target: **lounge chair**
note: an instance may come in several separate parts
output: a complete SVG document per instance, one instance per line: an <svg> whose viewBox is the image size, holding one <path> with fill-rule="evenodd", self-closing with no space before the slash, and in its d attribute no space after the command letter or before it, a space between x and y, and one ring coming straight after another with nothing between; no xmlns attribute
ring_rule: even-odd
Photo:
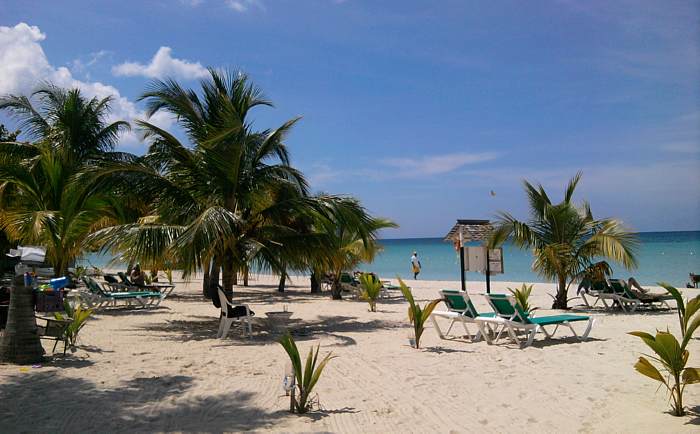
<svg viewBox="0 0 700 434"><path fill-rule="evenodd" d="M244 332L248 337L252 337L252 332L251 319L254 315L247 304L235 305L230 302L226 296L222 288L218 286L217 291L221 311L220 318L220 324L216 338L223 339L227 336L233 322L241 322L244 326Z"/></svg>
<svg viewBox="0 0 700 434"><path fill-rule="evenodd" d="M352 276L348 273L341 273L339 281L341 290L345 292L349 292L353 299L358 299L361 293L361 289L359 286L359 282Z"/></svg>
<svg viewBox="0 0 700 434"><path fill-rule="evenodd" d="M58 319L53 317L35 316L35 319L43 321L43 323L37 323L37 334L40 339L46 339L55 341L52 351L54 353L59 342L63 342L63 355L65 355L68 344L68 337L66 332L73 320L69 318L65 319Z"/></svg>
<svg viewBox="0 0 700 434"><path fill-rule="evenodd" d="M491 318L492 319L496 317L496 313L479 313L473 304L467 292L452 290L441 290L440 293L448 311L434 311L431 315L431 320L438 334L441 339L446 339L455 323L460 322L469 338L473 342L478 342L483 336L488 342L492 330L486 328L482 325L478 324L477 319ZM446 318L452 320L446 333L442 332L436 319L436 317ZM467 326L468 323L477 325L478 331L473 337ZM493 320L492 322L484 322L484 324L494 324ZM504 321L495 321L503 325Z"/></svg>
<svg viewBox="0 0 700 434"><path fill-rule="evenodd" d="M157 291L164 294L166 297L170 295L176 286L171 284L151 283L153 284L138 285L134 284L127 276L124 272L119 272L117 273L122 283L116 281L112 276L106 275L104 277L110 287L118 291L131 291L140 292L145 290L154 292Z"/></svg>
<svg viewBox="0 0 700 434"><path fill-rule="evenodd" d="M89 307L93 307L97 308L110 306L117 307L117 302L124 301L129 307L133 301L137 302L139 306L145 308L158 306L167 296L161 292L153 291L127 292L109 292L104 290L97 281L90 277L86 276L82 279L89 291L84 298Z"/></svg>
<svg viewBox="0 0 700 434"><path fill-rule="evenodd" d="M511 338L522 347L526 347L532 344L535 336L539 331L543 332L547 338L553 337L560 325L567 326L578 340L585 340L588 336L595 322L594 318L586 316L564 314L539 317L534 317L525 312L517 302L513 296L502 294L485 294L487 300L499 317L506 320L505 326L508 333ZM571 322L587 321L587 326L583 334L579 337L571 324ZM526 332L527 340L523 343L518 336L519 331ZM551 333L545 329L546 326L554 326L554 330Z"/></svg>
<svg viewBox="0 0 700 434"><path fill-rule="evenodd" d="M373 273L367 273L372 277L375 282L380 282L381 284L379 298L384 299L388 299L389 297L388 286L396 289L401 289L397 286L391 285L384 282L389 282L387 281L381 280L377 274ZM360 280L359 284L359 291L361 297L363 289ZM359 282L359 277L358 280Z"/></svg>
<svg viewBox="0 0 700 434"><path fill-rule="evenodd" d="M689 278L690 280L689 285L693 286L694 288L698 288L698 286L700 283L700 274L696 274L691 272L690 274L689 272Z"/></svg>
<svg viewBox="0 0 700 434"><path fill-rule="evenodd" d="M123 292L127 291L130 286L118 280L112 275L107 274L103 276L105 282L104 286L111 292Z"/></svg>
<svg viewBox="0 0 700 434"><path fill-rule="evenodd" d="M629 287L627 283L621 279L609 279L608 281L611 288L613 288L617 302L623 311L633 312L641 306L653 307L657 304L661 307L671 308L667 301L675 299L672 295L658 294L645 294Z"/></svg>
<svg viewBox="0 0 700 434"><path fill-rule="evenodd" d="M600 302L602 303L605 309L612 309L618 305L619 305L619 296L615 288L614 289L606 279L598 282L588 289L580 292L580 295L586 306L591 308L596 306ZM594 299L593 304L588 298Z"/></svg>

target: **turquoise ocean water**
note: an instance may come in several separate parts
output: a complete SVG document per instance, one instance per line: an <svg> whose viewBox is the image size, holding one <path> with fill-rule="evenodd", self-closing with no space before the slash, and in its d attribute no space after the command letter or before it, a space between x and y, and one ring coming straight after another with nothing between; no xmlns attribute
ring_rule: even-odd
<svg viewBox="0 0 700 434"><path fill-rule="evenodd" d="M638 253L639 267L634 270L627 270L612 263L615 277L626 278L633 276L643 284L654 284L660 281L668 282L676 286L685 286L691 271L700 275L700 231L689 231L685 232L647 232L638 234L641 243ZM459 256L451 243L445 242L440 238L420 238L418 239L392 239L380 240L384 248L372 264L362 265L361 269L375 272L384 277L391 278L399 275L405 278L412 277L410 266L410 258L413 251L417 251L423 267L419 277L428 280L460 280ZM522 250L509 244L503 246L504 264L504 274L494 275L492 280L521 282L543 282L531 269L533 257L529 250ZM484 280L484 275L477 273L467 273L467 280Z"/></svg>
<svg viewBox="0 0 700 434"><path fill-rule="evenodd" d="M643 284L654 284L660 281L665 281L677 286L685 286L690 271L700 275L700 231L689 231L685 232L647 232L638 234L641 244L638 252L639 268L629 271L613 264L614 276L627 279L632 275ZM372 264L364 264L359 267L362 271L373 271L385 278L393 278L398 275L404 278L411 278L410 259L413 250L417 251L423 267L420 278L430 280L460 280L459 258L451 243L445 242L440 238L419 238L417 239L385 239L380 241L384 249ZM518 249L511 245L504 245L504 274L495 275L492 280L501 281L528 282L543 282L541 278L531 271L532 257L530 251ZM83 263L104 267L111 258L90 254ZM484 276L477 273L467 273L467 280L483 280Z"/></svg>

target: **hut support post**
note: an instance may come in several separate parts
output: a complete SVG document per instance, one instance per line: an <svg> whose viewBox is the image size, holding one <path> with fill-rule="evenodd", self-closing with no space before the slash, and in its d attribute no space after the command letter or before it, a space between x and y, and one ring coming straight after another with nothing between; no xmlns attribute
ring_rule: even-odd
<svg viewBox="0 0 700 434"><path fill-rule="evenodd" d="M460 230L459 239L460 264L461 278L461 291L466 292L465 270L464 267L464 257L463 236Z"/></svg>
<svg viewBox="0 0 700 434"><path fill-rule="evenodd" d="M487 294L490 294L490 270L489 253L489 249L487 245L486 250L486 288Z"/></svg>

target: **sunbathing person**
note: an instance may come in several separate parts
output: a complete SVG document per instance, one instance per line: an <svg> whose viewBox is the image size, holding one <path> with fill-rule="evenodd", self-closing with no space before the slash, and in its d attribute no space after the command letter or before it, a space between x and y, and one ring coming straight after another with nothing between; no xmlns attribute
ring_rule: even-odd
<svg viewBox="0 0 700 434"><path fill-rule="evenodd" d="M650 293L648 289L642 287L639 283L634 277L630 277L628 281L628 289L633 292L635 296L642 300L655 300L663 298L669 295L667 294Z"/></svg>

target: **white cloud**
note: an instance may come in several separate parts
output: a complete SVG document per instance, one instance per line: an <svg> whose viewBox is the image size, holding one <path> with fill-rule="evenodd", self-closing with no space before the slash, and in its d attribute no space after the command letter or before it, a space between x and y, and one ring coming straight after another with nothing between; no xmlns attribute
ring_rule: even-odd
<svg viewBox="0 0 700 434"><path fill-rule="evenodd" d="M246 12L252 9L252 8L256 8L262 11L266 10L265 6L261 0L226 0L225 3L229 8L237 12L242 13Z"/></svg>
<svg viewBox="0 0 700 434"><path fill-rule="evenodd" d="M83 81L76 79L67 67L55 67L51 65L41 45L46 36L37 26L30 26L25 23L20 23L13 27L0 26L0 95L11 94L30 94L41 82L50 82L60 87L73 88L80 88L83 93L90 97L104 98L109 96L113 96L112 109L110 122L117 119L131 121L135 119L144 117L144 113L138 109L134 103L120 94L119 90L112 86L95 81ZM158 113L150 120L160 126L167 127L173 124L169 115ZM122 145L133 149L139 142L135 133L131 132L122 137Z"/></svg>
<svg viewBox="0 0 700 434"><path fill-rule="evenodd" d="M186 60L179 59L171 57L172 49L169 47L161 46L151 60L149 64L145 65L137 62L125 62L112 68L112 73L117 76L142 76L150 78L160 78L167 77L187 79L205 78L208 74L207 70L198 62L190 62Z"/></svg>
<svg viewBox="0 0 700 434"><path fill-rule="evenodd" d="M383 160L385 164L402 170L404 176L417 176L447 173L466 165L487 161L495 159L497 155L493 153L454 153L448 154L416 158L393 158Z"/></svg>

